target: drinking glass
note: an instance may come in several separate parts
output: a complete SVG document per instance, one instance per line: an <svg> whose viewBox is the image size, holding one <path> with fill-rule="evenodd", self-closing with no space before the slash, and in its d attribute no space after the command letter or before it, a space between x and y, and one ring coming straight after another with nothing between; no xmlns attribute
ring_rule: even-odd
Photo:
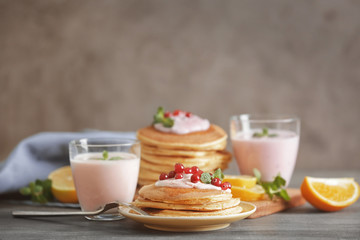
<svg viewBox="0 0 360 240"><path fill-rule="evenodd" d="M139 171L140 159L140 141L129 139L119 139L83 138L85 139L74 140L69 143L69 151L71 167L77 194L82 211L96 211L107 203L114 202L132 202L136 190ZM116 220L124 218L116 211L95 216L85 216L90 220Z"/></svg>
<svg viewBox="0 0 360 240"><path fill-rule="evenodd" d="M232 143L232 148L241 174L248 175L253 175L253 169L256 168L261 172L262 177L262 181L272 181L279 173L286 181L286 187L289 183L295 166L298 151L300 132L300 121L296 116L282 115L260 115L243 114L232 116L230 120L230 132Z"/></svg>

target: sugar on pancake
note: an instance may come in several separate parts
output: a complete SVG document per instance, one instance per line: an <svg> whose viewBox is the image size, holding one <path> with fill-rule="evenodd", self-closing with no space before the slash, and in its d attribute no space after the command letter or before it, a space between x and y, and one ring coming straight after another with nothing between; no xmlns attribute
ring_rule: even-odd
<svg viewBox="0 0 360 240"><path fill-rule="evenodd" d="M232 198L231 189L231 184L225 182L221 182L223 175L221 169L217 169L211 176L209 173L204 173L197 167L187 168L185 168L183 164L177 163L174 168L175 176L169 176L165 173L160 174L159 179L156 183L144 186L138 192L139 197L132 203L136 206L141 208L146 211L151 215L173 217L185 216L189 217L210 216L219 216L239 213L243 210L239 205L241 200L237 198Z"/></svg>
<svg viewBox="0 0 360 240"><path fill-rule="evenodd" d="M171 113L166 113L160 107L154 117L153 125L137 130L137 137L141 142L141 156L140 173L138 181L139 185L149 184L157 180L157 174L161 172L168 171L176 162L181 162L186 166L192 166L197 165L208 171L214 170L218 168L226 169L232 157L230 153L225 150L227 142L227 135L225 131L218 126L209 123L209 121L187 112L176 110ZM181 132L184 128L186 132Z"/></svg>

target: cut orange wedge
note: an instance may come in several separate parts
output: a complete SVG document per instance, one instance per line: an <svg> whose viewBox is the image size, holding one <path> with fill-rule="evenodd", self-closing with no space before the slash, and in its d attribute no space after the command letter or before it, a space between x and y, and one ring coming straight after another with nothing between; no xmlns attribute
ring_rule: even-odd
<svg viewBox="0 0 360 240"><path fill-rule="evenodd" d="M48 178L52 180L52 185L51 189L53 194L55 198L61 202L66 203L77 203L78 201L71 170L71 166L66 166L55 170L49 174Z"/></svg>
<svg viewBox="0 0 360 240"><path fill-rule="evenodd" d="M315 178L306 176L301 186L301 191L304 198L311 204L315 207L321 210L326 211L337 211L349 206L355 202L356 202L360 195L359 185L355 182L353 178Z"/></svg>
<svg viewBox="0 0 360 240"><path fill-rule="evenodd" d="M251 188L255 187L257 179L255 178L257 177L246 175L225 175L224 178L223 182L228 182L232 184L232 186L236 186L250 189Z"/></svg>
<svg viewBox="0 0 360 240"><path fill-rule="evenodd" d="M234 198L239 198L243 201L255 201L264 199L265 193L264 189L260 185L256 185L252 188L248 189L243 187L233 186L232 185L231 191Z"/></svg>

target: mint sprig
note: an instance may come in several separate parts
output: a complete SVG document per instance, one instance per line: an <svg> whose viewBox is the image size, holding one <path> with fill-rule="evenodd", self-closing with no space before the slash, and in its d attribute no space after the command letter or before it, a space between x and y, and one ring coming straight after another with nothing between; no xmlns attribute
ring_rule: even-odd
<svg viewBox="0 0 360 240"><path fill-rule="evenodd" d="M257 184L261 185L265 192L270 198L271 199L273 199L274 195L284 199L284 200L289 201L290 199L290 197L287 192L287 191L282 187L286 185L286 180L281 177L280 174L275 177L273 181L274 182L262 182L261 179L261 174L259 170L255 168L256 169L253 169L254 176L255 176L257 180Z"/></svg>
<svg viewBox="0 0 360 240"><path fill-rule="evenodd" d="M156 114L154 116L153 125L157 123L161 123L164 127L171 128L174 124L174 120L168 117L166 117L165 118L164 113L165 115L163 107L159 107Z"/></svg>
<svg viewBox="0 0 360 240"><path fill-rule="evenodd" d="M31 200L34 202L43 203L47 203L48 201L52 201L54 198L51 191L51 186L52 182L50 179L40 180L38 179L34 182L30 182L28 186L21 188L19 191L22 195L27 196L31 196Z"/></svg>
<svg viewBox="0 0 360 240"><path fill-rule="evenodd" d="M253 137L257 138L266 137L276 137L279 135L275 134L269 134L269 132L268 128L264 128L263 127L262 132L255 132L253 135Z"/></svg>
<svg viewBox="0 0 360 240"><path fill-rule="evenodd" d="M118 156L113 157L109 158L109 156L108 151L104 150L102 154L103 158L99 158L99 160L119 160L123 159L122 157Z"/></svg>

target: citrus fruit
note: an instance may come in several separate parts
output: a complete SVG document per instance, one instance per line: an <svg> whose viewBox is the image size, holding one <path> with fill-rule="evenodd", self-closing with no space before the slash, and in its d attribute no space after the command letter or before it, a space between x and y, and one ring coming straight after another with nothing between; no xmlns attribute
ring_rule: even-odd
<svg viewBox="0 0 360 240"><path fill-rule="evenodd" d="M224 179L223 180L224 182L228 182L232 184L232 186L236 186L246 188L252 188L256 185L256 181L257 181L255 177L247 175L225 175Z"/></svg>
<svg viewBox="0 0 360 240"><path fill-rule="evenodd" d="M243 187L233 186L232 186L231 190L233 197L238 198L239 198L243 201L254 201L261 200L264 198L265 192L261 185L256 185L252 188L248 189Z"/></svg>
<svg viewBox="0 0 360 240"><path fill-rule="evenodd" d="M74 184L72 175L71 168L70 166L65 166L55 170L49 174L48 178L52 180L52 185L51 189L53 194L58 201L65 203L76 203L79 201L78 200Z"/></svg>
<svg viewBox="0 0 360 240"><path fill-rule="evenodd" d="M354 203L358 199L360 194L359 185L355 182L353 178L315 178L306 176L301 186L301 191L304 198L311 204L315 207L321 210L326 211L337 211L349 206Z"/></svg>

